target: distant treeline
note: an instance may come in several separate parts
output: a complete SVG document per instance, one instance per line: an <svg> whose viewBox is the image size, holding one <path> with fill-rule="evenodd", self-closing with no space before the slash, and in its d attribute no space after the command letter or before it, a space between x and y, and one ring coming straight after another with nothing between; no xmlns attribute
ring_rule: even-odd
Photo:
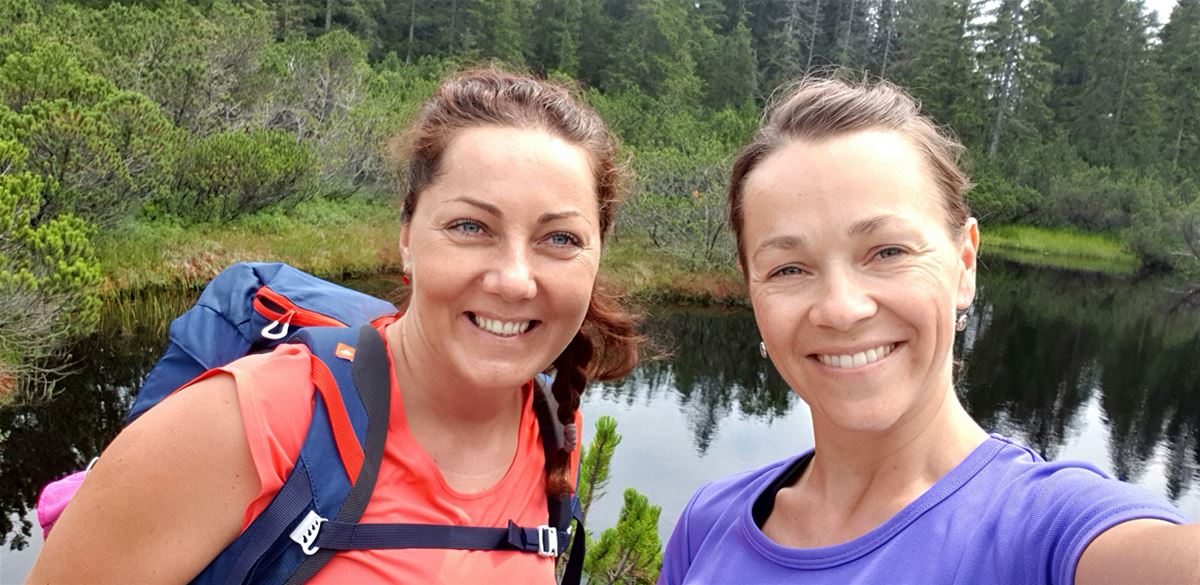
<svg viewBox="0 0 1200 585"><path fill-rule="evenodd" d="M977 182L971 204L986 222L1015 222L1120 232L1147 268L1193 271L1200 259L1200 0L1183 0L1161 24L1136 0L232 0L1 0L0 5L0 393L45 372L55 341L89 330L95 322L102 274L92 241L139 225L212 223L317 197L377 197L392 191L394 179L384 147L447 71L493 61L576 82L627 145L639 182L621 220L618 237L647 242L700 269L732 263L722 200L728 158L755 128L762 106L779 83L840 65L844 75L885 77L909 88L939 122L953 129L971 149L968 165Z"/></svg>

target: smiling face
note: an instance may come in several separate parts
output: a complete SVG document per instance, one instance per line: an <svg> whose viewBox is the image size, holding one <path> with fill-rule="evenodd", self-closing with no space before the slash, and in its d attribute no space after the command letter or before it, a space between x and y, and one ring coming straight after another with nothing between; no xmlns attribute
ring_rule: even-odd
<svg viewBox="0 0 1200 585"><path fill-rule="evenodd" d="M438 177L423 191L409 222L401 230L401 255L412 276L412 297L402 323L417 342L418 359L451 381L482 387L512 387L521 385L551 364L581 327L599 266L601 243L597 194L586 151L543 131L502 127L476 127L457 132L444 152Z"/></svg>
<svg viewBox="0 0 1200 585"><path fill-rule="evenodd" d="M818 431L825 425L847 431L882 432L933 415L950 390L955 310L967 307L974 296L978 233L974 219L968 220L961 234L950 234L936 184L919 152L900 134L888 131L861 131L817 141L795 140L775 150L747 176L743 203L745 267L756 320L772 361L793 389L811 406Z"/></svg>

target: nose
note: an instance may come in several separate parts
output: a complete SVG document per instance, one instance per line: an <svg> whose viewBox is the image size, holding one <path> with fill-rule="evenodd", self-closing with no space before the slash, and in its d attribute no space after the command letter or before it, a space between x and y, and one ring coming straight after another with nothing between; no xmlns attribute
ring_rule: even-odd
<svg viewBox="0 0 1200 585"><path fill-rule="evenodd" d="M506 248L497 256L495 266L486 271L483 281L483 290L491 294L495 294L507 301L518 301L535 297L537 290L537 286L528 252L523 247L514 245Z"/></svg>
<svg viewBox="0 0 1200 585"><path fill-rule="evenodd" d="M815 301L809 317L815 325L847 332L860 322L874 315L878 308L871 292L866 285L851 268L835 268L826 271L823 277L824 285L819 292L821 296Z"/></svg>

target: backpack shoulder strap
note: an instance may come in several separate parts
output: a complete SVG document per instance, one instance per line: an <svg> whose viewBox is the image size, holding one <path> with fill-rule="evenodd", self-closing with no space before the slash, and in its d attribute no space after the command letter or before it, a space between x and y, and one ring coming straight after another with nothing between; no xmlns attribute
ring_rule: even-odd
<svg viewBox="0 0 1200 585"><path fill-rule="evenodd" d="M306 344L317 361L327 367L337 386L336 395L347 414L364 455L360 469L353 481L342 471L344 463L336 444L330 410L322 393L314 393L312 421L295 467L271 502L246 530L193 581L197 583L284 583L311 558L295 540L295 527L308 515L331 518L341 514L344 506L359 507L355 521L360 516L374 486L383 448L374 444L385 442L390 402L390 392L387 359L377 332L369 326L358 328L305 328L288 341ZM368 382L360 385L358 371L383 370L383 386Z"/></svg>
<svg viewBox="0 0 1200 585"><path fill-rule="evenodd" d="M352 373L353 385L357 390L365 410L368 414L368 422L364 444L364 463L356 482L347 495L338 512L336 521L342 523L357 523L364 512L374 490L387 438L391 394L390 387L391 376L386 346L377 331L370 326L362 326L359 331ZM288 584L305 583L324 567L337 551L324 548L309 556L288 580Z"/></svg>

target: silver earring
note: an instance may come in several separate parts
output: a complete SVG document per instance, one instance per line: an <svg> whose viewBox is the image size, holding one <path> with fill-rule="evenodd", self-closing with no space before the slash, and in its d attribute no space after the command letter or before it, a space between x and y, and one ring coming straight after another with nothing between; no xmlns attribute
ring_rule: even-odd
<svg viewBox="0 0 1200 585"><path fill-rule="evenodd" d="M968 307L959 311L956 319L955 326L956 331L961 332L965 330L967 325L968 315L969 315L971 306L969 305Z"/></svg>
<svg viewBox="0 0 1200 585"><path fill-rule="evenodd" d="M768 358L768 352L764 341L760 341L759 350L760 356L764 359Z"/></svg>

